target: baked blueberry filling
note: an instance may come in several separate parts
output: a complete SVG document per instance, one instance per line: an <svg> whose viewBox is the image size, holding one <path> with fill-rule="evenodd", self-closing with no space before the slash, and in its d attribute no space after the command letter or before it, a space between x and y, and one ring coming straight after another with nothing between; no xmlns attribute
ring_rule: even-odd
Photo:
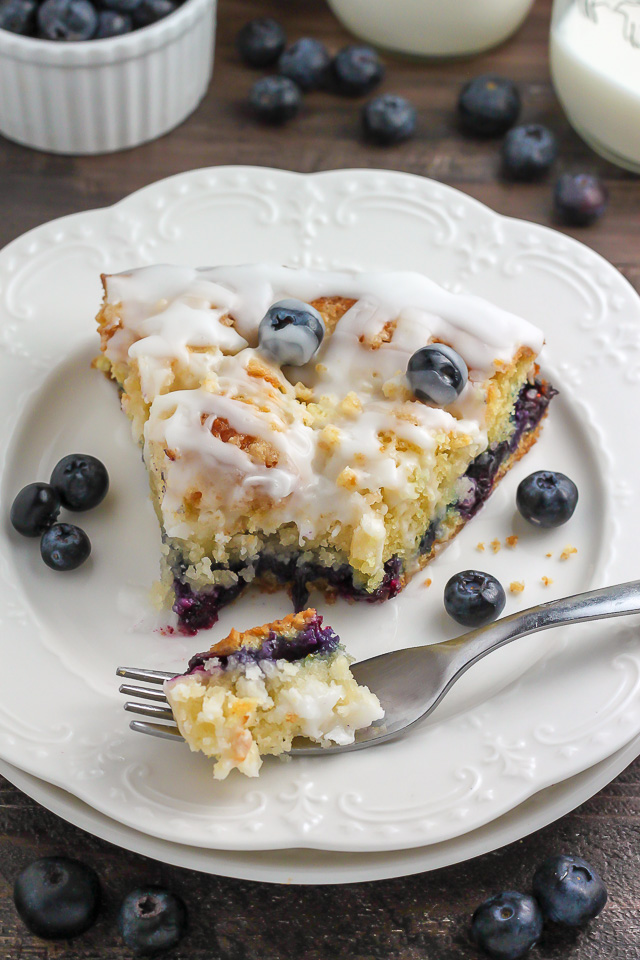
<svg viewBox="0 0 640 960"><path fill-rule="evenodd" d="M491 494L501 467L517 449L524 435L537 429L557 391L546 382L537 380L523 385L512 415L516 427L510 438L489 448L473 460L463 477L467 482L464 494L448 507L448 513L455 513L465 521L473 517ZM295 611L306 608L309 595L308 583L324 582L340 596L355 600L377 602L395 597L403 587L403 560L395 555L385 563L383 581L375 591L369 592L354 582L352 569L346 564L334 569L313 563L299 563L296 555L286 559L264 551L256 560L256 578L268 575L281 584L289 586ZM184 569L176 568L174 581L175 601L172 609L177 614L182 632L192 635L215 624L221 608L237 597L246 584L242 579L232 587L213 586L196 592L180 578ZM438 534L439 522L435 520L430 523L418 546L418 556L430 554Z"/></svg>

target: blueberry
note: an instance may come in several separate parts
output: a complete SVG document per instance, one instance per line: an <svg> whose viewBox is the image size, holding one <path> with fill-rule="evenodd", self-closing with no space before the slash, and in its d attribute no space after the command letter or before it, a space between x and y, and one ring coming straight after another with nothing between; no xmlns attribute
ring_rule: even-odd
<svg viewBox="0 0 640 960"><path fill-rule="evenodd" d="M242 27L237 36L236 41L237 50L243 61L250 66L259 67L270 66L276 62L284 50L286 43L286 34L279 22L272 18L257 18L250 21Z"/></svg>
<svg viewBox="0 0 640 960"><path fill-rule="evenodd" d="M37 936L47 940L69 939L78 936L88 929L96 920L100 903L100 884L95 871L77 860L63 857L47 857L33 862L20 873L14 884L13 897L17 912L29 930Z"/></svg>
<svg viewBox="0 0 640 960"><path fill-rule="evenodd" d="M128 894L121 906L118 917L119 930L126 945L136 956L147 956L170 950L179 942L185 931L187 918L186 909L182 901L172 893L156 886L146 889L137 889Z"/></svg>
<svg viewBox="0 0 640 960"><path fill-rule="evenodd" d="M567 225L580 226L587 226L593 223L602 216L608 204L608 192L604 184L598 177L587 174L563 174L557 180L554 192L554 205L556 214L559 220Z"/></svg>
<svg viewBox="0 0 640 960"><path fill-rule="evenodd" d="M50 483L58 492L62 505L71 511L82 511L94 508L103 500L107 493L109 486L109 479L107 470L100 460L90 455L72 454L61 459L54 468L50 478Z"/></svg>
<svg viewBox="0 0 640 960"><path fill-rule="evenodd" d="M446 406L454 402L463 390L468 380L468 370L465 362L455 350L449 346L441 343L434 343L421 348L411 356L407 369L407 375L412 391L419 400L433 403L439 406Z"/></svg>
<svg viewBox="0 0 640 960"><path fill-rule="evenodd" d="M354 44L341 49L332 62L331 71L334 89L339 93L349 96L355 96L367 94L379 84L384 76L384 68L376 51L369 46Z"/></svg>
<svg viewBox="0 0 640 960"><path fill-rule="evenodd" d="M390 94L384 94L374 98L363 107L362 114L362 120L365 136L371 141L380 145L391 145L408 139L414 135L417 122L417 113L415 107L402 96Z"/></svg>
<svg viewBox="0 0 640 960"><path fill-rule="evenodd" d="M495 75L482 75L473 79L462 88L458 103L458 112L461 125L467 131L480 136L497 136L506 132L517 121L521 105L518 89L511 81Z"/></svg>
<svg viewBox="0 0 640 960"><path fill-rule="evenodd" d="M607 890L601 878L591 865L579 857L568 855L562 855L548 858L537 870L533 879L533 892L540 905L545 919L571 927L581 926L599 914L605 906L607 899Z"/></svg>
<svg viewBox="0 0 640 960"><path fill-rule="evenodd" d="M134 25L139 28L149 26L163 19L168 16L176 10L178 5L174 0L142 0L133 10L132 14Z"/></svg>
<svg viewBox="0 0 640 960"><path fill-rule="evenodd" d="M531 181L542 177L548 172L557 157L558 149L556 137L548 128L539 124L530 124L514 127L508 132L503 143L502 154L505 173L513 180Z"/></svg>
<svg viewBox="0 0 640 960"><path fill-rule="evenodd" d="M60 498L57 492L50 484L39 482L34 482L22 488L15 498L10 511L10 519L13 526L18 532L27 537L38 537L55 522L60 510Z"/></svg>
<svg viewBox="0 0 640 960"><path fill-rule="evenodd" d="M142 0L100 0L100 6L107 10L130 14L141 5Z"/></svg>
<svg viewBox="0 0 640 960"><path fill-rule="evenodd" d="M562 473L551 471L538 471L531 474L521 481L516 491L516 501L517 509L524 518L535 525L546 528L556 527L565 523L573 516L578 500L578 491L575 483Z"/></svg>
<svg viewBox="0 0 640 960"><path fill-rule="evenodd" d="M324 85L328 75L331 59L326 47L320 42L312 38L304 37L295 42L282 53L278 61L278 72L293 81L304 91L309 91L317 89Z"/></svg>
<svg viewBox="0 0 640 960"><path fill-rule="evenodd" d="M277 125L284 124L296 116L302 106L302 97L299 86L287 77L272 76L260 79L252 87L249 98L249 102L257 118L266 123Z"/></svg>
<svg viewBox="0 0 640 960"><path fill-rule="evenodd" d="M36 0L1 0L0 5L0 29L23 35L30 35L34 33L35 28L37 4Z"/></svg>
<svg viewBox="0 0 640 960"><path fill-rule="evenodd" d="M541 937L543 926L543 918L539 907L534 898L514 891L506 891L497 894L484 902L474 911L471 927L472 937L475 943L496 960L516 960L525 956Z"/></svg>
<svg viewBox="0 0 640 960"><path fill-rule="evenodd" d="M57 41L85 41L91 39L95 34L98 24L98 14L90 0L46 0L39 8L37 16L38 34L41 38Z"/></svg>
<svg viewBox="0 0 640 960"><path fill-rule="evenodd" d="M74 570L86 561L91 552L91 545L87 534L80 528L74 525L65 523L55 523L43 533L41 540L41 557L48 566L57 571L67 571Z"/></svg>
<svg viewBox="0 0 640 960"><path fill-rule="evenodd" d="M492 622L501 614L506 602L505 592L499 581L491 575L477 570L465 570L451 577L445 586L444 595L444 604L446 612L457 622L467 627L476 628Z"/></svg>
<svg viewBox="0 0 640 960"><path fill-rule="evenodd" d="M305 364L314 356L323 340L325 329L324 322L319 312L307 303L293 299L286 299L272 305L260 324L258 333L260 348L270 354L281 364L300 366Z"/></svg>
<svg viewBox="0 0 640 960"><path fill-rule="evenodd" d="M133 30L133 24L131 16L125 13L121 13L114 10L101 10L99 14L98 28L94 39L105 39L126 34Z"/></svg>

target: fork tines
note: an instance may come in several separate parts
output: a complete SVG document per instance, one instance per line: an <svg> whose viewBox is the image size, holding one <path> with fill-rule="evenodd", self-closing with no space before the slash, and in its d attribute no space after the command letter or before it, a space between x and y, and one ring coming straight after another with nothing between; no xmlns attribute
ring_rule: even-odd
<svg viewBox="0 0 640 960"><path fill-rule="evenodd" d="M147 704L127 701L124 706L125 711L151 718L154 722L134 720L130 722L130 728L135 731L160 738L183 742L183 740L166 697L162 691L152 687L138 686L131 684L122 684L119 688L120 693L153 702ZM124 667L120 667L115 671L118 676L155 685L163 684L165 680L173 678L174 674L160 671Z"/></svg>

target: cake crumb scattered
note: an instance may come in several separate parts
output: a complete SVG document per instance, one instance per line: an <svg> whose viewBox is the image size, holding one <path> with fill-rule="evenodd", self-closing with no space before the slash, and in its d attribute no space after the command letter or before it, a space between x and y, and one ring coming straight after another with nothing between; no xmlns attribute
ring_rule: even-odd
<svg viewBox="0 0 640 960"><path fill-rule="evenodd" d="M501 544L500 540L496 539L494 539L490 544L493 551L495 553L499 552L501 548Z"/></svg>
<svg viewBox="0 0 640 960"><path fill-rule="evenodd" d="M517 535L509 535L505 541L505 545L510 548L514 548L517 544L519 539Z"/></svg>
<svg viewBox="0 0 640 960"><path fill-rule="evenodd" d="M476 545L476 549L481 552L484 552L485 548L485 546L484 542L480 542Z"/></svg>
<svg viewBox="0 0 640 960"><path fill-rule="evenodd" d="M567 545L563 550L560 555L560 560L566 560L572 555L578 553L577 548L571 545Z"/></svg>
<svg viewBox="0 0 640 960"><path fill-rule="evenodd" d="M553 580L547 576L543 576L541 579L544 586L546 587L550 586L553 582Z"/></svg>
<svg viewBox="0 0 640 960"><path fill-rule="evenodd" d="M520 593L524 591L525 586L524 582L514 581L510 583L509 590L513 593Z"/></svg>
<svg viewBox="0 0 640 960"><path fill-rule="evenodd" d="M432 584L432 580L431 578L427 578L424 582L424 586L426 587L430 587Z"/></svg>
<svg viewBox="0 0 640 960"><path fill-rule="evenodd" d="M545 556L548 558L550 558L552 557L552 553L551 552L547 552Z"/></svg>

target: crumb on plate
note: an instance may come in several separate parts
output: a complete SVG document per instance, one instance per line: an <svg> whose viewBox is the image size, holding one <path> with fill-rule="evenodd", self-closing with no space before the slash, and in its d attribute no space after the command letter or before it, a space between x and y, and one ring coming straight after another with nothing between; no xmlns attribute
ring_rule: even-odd
<svg viewBox="0 0 640 960"><path fill-rule="evenodd" d="M505 541L505 545L510 548L514 548L517 544L519 539L517 535L509 535Z"/></svg>
<svg viewBox="0 0 640 960"><path fill-rule="evenodd" d="M544 586L546 587L550 586L553 582L553 580L547 576L543 576L541 579Z"/></svg>
<svg viewBox="0 0 640 960"><path fill-rule="evenodd" d="M430 587L432 584L432 580L431 578L427 578L424 582L424 586L426 587Z"/></svg>
<svg viewBox="0 0 640 960"><path fill-rule="evenodd" d="M571 545L567 545L562 551L560 555L560 560L566 560L572 555L578 553L577 548Z"/></svg>
<svg viewBox="0 0 640 960"><path fill-rule="evenodd" d="M520 581L514 581L510 583L509 590L513 593L520 593L524 591L525 586L524 582Z"/></svg>
<svg viewBox="0 0 640 960"><path fill-rule="evenodd" d="M493 551L495 553L499 552L501 548L501 543L499 539L494 539L490 544Z"/></svg>
<svg viewBox="0 0 640 960"><path fill-rule="evenodd" d="M476 545L476 549L481 552L484 552L485 548L485 546L484 542L480 542Z"/></svg>

